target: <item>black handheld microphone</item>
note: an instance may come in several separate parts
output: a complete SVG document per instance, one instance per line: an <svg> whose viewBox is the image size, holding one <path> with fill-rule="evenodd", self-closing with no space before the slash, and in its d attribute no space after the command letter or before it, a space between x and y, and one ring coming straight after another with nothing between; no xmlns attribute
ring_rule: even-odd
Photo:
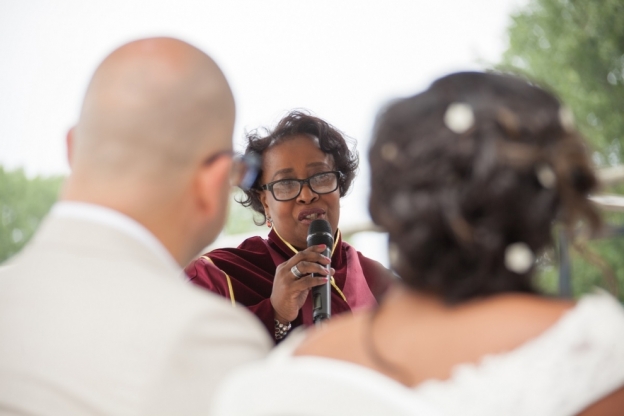
<svg viewBox="0 0 624 416"><path fill-rule="evenodd" d="M328 282L322 285L313 287L312 290L313 312L313 321L315 324L330 318L331 314L331 284L329 279ZM307 246L309 247L314 245L325 244L327 249L321 253L326 257L331 258L331 251L334 240L331 226L326 220L320 219L316 219L310 224L307 239ZM326 265L328 271L331 265ZM313 273L312 277L318 276Z"/></svg>

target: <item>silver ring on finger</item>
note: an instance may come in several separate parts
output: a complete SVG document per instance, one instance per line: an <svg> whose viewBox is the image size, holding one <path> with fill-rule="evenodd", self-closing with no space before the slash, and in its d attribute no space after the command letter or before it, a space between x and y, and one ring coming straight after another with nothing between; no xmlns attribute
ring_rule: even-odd
<svg viewBox="0 0 624 416"><path fill-rule="evenodd" d="M301 279L304 275L305 274L301 273L297 267L297 264L290 269L291 273L295 276L296 279Z"/></svg>

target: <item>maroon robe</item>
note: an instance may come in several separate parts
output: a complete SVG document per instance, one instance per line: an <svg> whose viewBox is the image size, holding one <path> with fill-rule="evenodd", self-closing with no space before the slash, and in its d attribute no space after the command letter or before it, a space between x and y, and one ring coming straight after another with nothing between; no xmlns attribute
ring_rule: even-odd
<svg viewBox="0 0 624 416"><path fill-rule="evenodd" d="M274 312L270 299L276 267L291 258L295 253L272 229L267 240L260 237L253 237L246 240L237 248L216 249L204 255L188 265L185 271L192 282L226 298L232 299L231 293L236 302L245 306L263 322L272 338L274 337ZM364 256L342 240L339 235L331 260L331 267L335 268L334 280L342 294L332 287L331 292L331 309L332 315L374 306L390 284L390 274L381 264ZM309 295L297 317L292 323L292 327L312 324L312 303Z"/></svg>

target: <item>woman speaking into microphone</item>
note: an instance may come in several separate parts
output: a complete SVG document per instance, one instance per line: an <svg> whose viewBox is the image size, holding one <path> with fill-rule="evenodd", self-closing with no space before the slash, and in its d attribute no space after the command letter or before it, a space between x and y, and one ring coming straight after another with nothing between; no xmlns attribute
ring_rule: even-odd
<svg viewBox="0 0 624 416"><path fill-rule="evenodd" d="M260 319L277 342L296 326L312 324L312 301L309 293L313 287L330 282L332 315L375 305L388 286L390 278L387 270L380 264L364 256L342 240L338 226L340 214L340 200L349 190L358 166L358 154L350 149L341 133L323 120L294 110L281 120L273 130L261 134L257 131L248 134L245 154L254 153L261 158L261 168L255 183L240 202L256 211L271 230L267 238L253 237L246 240L237 248L216 249L195 260L185 270L192 282L246 307ZM325 245L306 246L309 224L316 219L324 219L329 223L334 234L334 244L329 249L330 257L321 255L326 249Z"/></svg>

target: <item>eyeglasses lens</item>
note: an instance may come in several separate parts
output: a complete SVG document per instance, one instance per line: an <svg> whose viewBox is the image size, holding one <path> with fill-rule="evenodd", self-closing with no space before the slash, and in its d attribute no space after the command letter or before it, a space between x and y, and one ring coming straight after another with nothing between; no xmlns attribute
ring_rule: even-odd
<svg viewBox="0 0 624 416"><path fill-rule="evenodd" d="M319 194L324 194L332 192L337 189L338 185L337 175L333 172L314 175L309 178L309 185L312 191ZM296 180L283 180L274 184L272 189L275 199L278 200L284 201L296 198L299 194L303 185L302 183Z"/></svg>
<svg viewBox="0 0 624 416"><path fill-rule="evenodd" d="M301 184L296 181L285 180L274 184L273 187L273 194L277 200L288 200L296 197L299 193Z"/></svg>
<svg viewBox="0 0 624 416"><path fill-rule="evenodd" d="M336 189L337 185L337 176L333 173L327 173L323 174L316 175L310 178L310 185L313 191L320 193L324 193L331 192Z"/></svg>
<svg viewBox="0 0 624 416"><path fill-rule="evenodd" d="M232 169L230 179L231 186L237 186L245 190L251 189L256 180L259 171L260 161L257 155L253 153L250 153L240 156L233 159Z"/></svg>

